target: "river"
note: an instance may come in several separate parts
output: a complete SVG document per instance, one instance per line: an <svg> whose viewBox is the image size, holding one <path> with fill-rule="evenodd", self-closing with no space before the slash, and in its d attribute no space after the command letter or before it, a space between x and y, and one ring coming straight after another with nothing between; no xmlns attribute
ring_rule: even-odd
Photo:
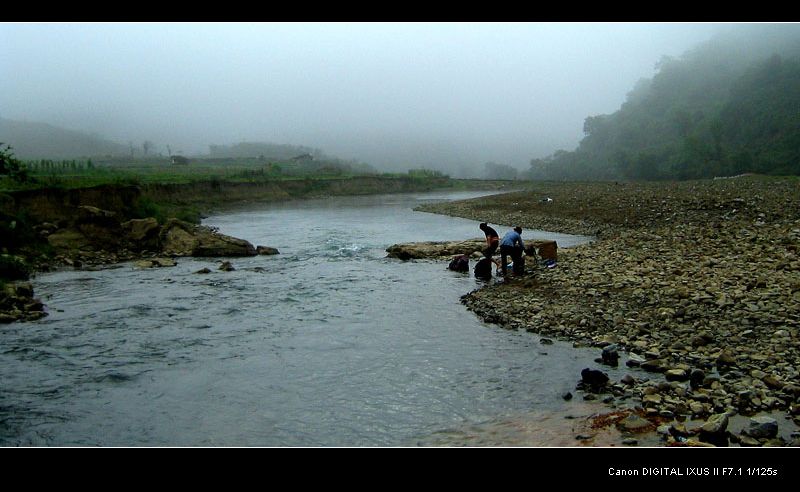
<svg viewBox="0 0 800 492"><path fill-rule="evenodd" d="M597 349L575 349L568 343L543 344L535 334L507 330L481 322L459 302L460 296L483 285L470 275L448 271L444 262L388 260L385 249L393 243L482 237L476 221L412 211L420 203L480 196L478 192L443 192L319 199L234 210L208 217L204 222L226 234L280 249L280 255L230 259L235 271L219 271L219 258L180 258L172 268L138 269L131 263L97 271L66 270L38 275L32 285L48 307L49 316L39 321L0 326L0 446L398 446L500 443L474 436L493 423L505 424L520 415L541 415L542 426L525 445L564 445L565 417L588 404L561 399L564 393L573 390L583 368L596 366ZM525 230L524 239L556 239L561 248L585 241L589 238ZM617 380L625 371L605 368ZM211 274L194 273L207 266Z"/></svg>

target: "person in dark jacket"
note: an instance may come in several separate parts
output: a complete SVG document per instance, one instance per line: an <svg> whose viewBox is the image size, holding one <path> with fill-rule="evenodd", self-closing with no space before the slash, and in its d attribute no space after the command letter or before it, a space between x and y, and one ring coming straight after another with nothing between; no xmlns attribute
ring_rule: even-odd
<svg viewBox="0 0 800 492"><path fill-rule="evenodd" d="M482 223L478 226L485 234L487 246L482 251L483 255L494 263L499 270L500 264L493 257L499 246L500 239L497 231L486 223Z"/></svg>

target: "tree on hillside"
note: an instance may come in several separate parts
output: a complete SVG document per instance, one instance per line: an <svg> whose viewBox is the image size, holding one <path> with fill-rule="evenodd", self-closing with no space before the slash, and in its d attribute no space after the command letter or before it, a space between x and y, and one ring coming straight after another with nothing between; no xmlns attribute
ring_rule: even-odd
<svg viewBox="0 0 800 492"><path fill-rule="evenodd" d="M484 176L488 179L513 180L518 179L519 170L509 165L492 162L487 162L484 166L485 171Z"/></svg>
<svg viewBox="0 0 800 492"><path fill-rule="evenodd" d="M145 157L147 156L150 150L154 148L154 143L148 140L147 140L142 143L143 153Z"/></svg>
<svg viewBox="0 0 800 492"><path fill-rule="evenodd" d="M583 124L584 137L574 151L556 153L549 157L531 160L531 168L525 174L536 179L634 179L639 180L707 178L753 172L769 174L800 174L800 28L791 27L754 29L740 38L716 39L687 52L679 58L665 57L656 65L657 73L652 79L640 79L616 113L587 117Z"/></svg>
<svg viewBox="0 0 800 492"><path fill-rule="evenodd" d="M27 171L21 163L13 156L12 147L3 143L0 143L0 177L7 176L16 181L23 182L28 180Z"/></svg>

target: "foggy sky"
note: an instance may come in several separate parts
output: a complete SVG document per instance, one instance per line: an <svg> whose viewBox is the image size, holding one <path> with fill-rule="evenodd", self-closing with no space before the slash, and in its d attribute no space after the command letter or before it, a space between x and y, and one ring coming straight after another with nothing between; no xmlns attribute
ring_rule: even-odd
<svg viewBox="0 0 800 492"><path fill-rule="evenodd" d="M662 55L677 56L730 25L638 23L253 23L146 23L80 23L30 24L0 24L0 118L39 121L98 134L122 143L151 140L166 154L166 144L185 153L208 153L208 144L229 144L241 141L266 141L315 147L338 157L368 162L378 168L403 170L421 166L453 169L458 165L481 167L487 160L527 169L530 158L547 156L557 149L573 150L583 136L582 127L586 116L615 112L639 78L651 78Z"/></svg>

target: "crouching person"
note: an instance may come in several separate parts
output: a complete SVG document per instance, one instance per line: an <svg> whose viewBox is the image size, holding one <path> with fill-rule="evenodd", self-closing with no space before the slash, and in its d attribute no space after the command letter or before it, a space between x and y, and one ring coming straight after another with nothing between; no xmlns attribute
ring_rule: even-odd
<svg viewBox="0 0 800 492"><path fill-rule="evenodd" d="M522 228L518 226L506 233L500 243L501 265L502 276L506 276L508 264L507 260L510 255L513 263L513 273L516 275L522 275L524 272L524 265L523 254L525 246L521 237Z"/></svg>

